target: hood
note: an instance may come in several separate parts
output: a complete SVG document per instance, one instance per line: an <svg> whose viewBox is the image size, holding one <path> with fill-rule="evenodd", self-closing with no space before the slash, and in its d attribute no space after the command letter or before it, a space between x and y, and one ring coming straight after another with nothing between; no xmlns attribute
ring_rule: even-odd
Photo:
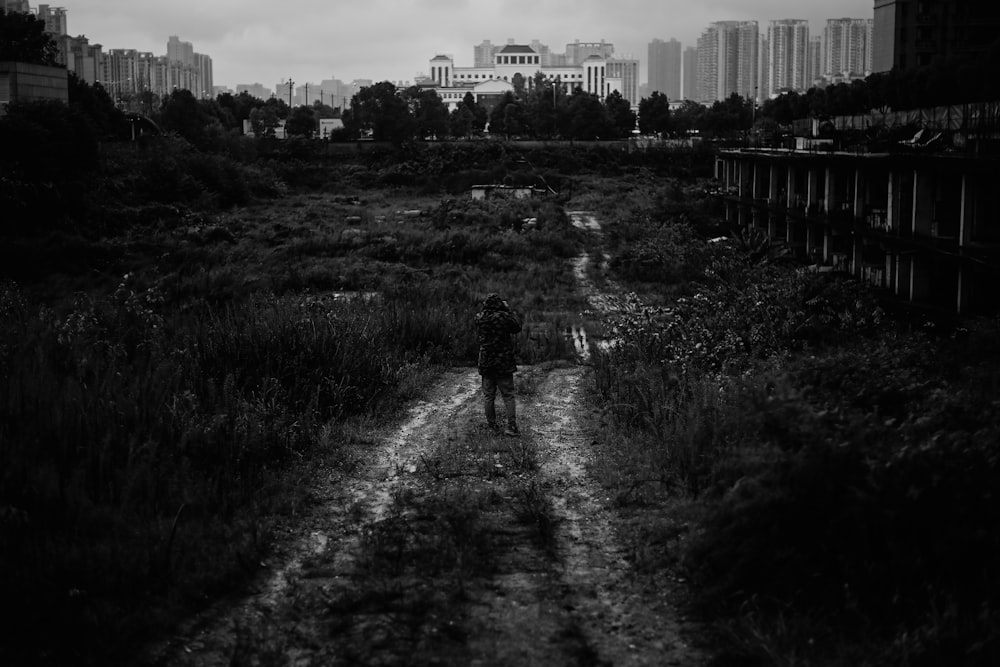
<svg viewBox="0 0 1000 667"><path fill-rule="evenodd" d="M502 311L507 310L502 298L497 293L490 293L487 297L483 305L483 311Z"/></svg>

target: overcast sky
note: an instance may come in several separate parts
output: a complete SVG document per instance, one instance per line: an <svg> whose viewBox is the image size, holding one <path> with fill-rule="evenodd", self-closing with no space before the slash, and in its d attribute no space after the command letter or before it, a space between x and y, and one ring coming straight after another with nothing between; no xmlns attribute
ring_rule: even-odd
<svg viewBox="0 0 1000 667"><path fill-rule="evenodd" d="M428 72L428 61L437 54L453 55L456 66L473 66L473 46L487 39L503 45L509 37L522 44L537 38L556 52L564 52L567 42L609 40L618 56L631 56L641 60L641 83L646 81L645 64L648 43L655 38L680 40L685 47L692 46L709 22L727 20L758 20L764 33L769 20L788 18L809 19L812 34L821 34L826 18L872 18L874 0L339 0L74 0L52 3L66 8L69 34L85 36L106 48L131 48L164 56L170 34L192 43L195 51L212 57L215 86L260 83L270 88L290 77L297 83L318 83L326 78L412 81L416 74Z"/></svg>

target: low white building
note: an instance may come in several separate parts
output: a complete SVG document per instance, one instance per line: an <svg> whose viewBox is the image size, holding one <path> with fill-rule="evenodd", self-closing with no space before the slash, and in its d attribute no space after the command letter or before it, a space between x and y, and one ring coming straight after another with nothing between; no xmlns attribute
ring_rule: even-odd
<svg viewBox="0 0 1000 667"><path fill-rule="evenodd" d="M500 95L514 89L513 83L518 74L522 77L526 89L530 90L534 85L535 74L541 72L547 81L558 82L567 94L578 87L603 99L616 90L635 107L638 103L638 61L592 55L577 66L543 66L541 55L528 45L508 44L494 54L494 63L488 67L456 67L453 58L447 55L436 55L429 63L429 78L435 90L450 110L457 106L470 91L478 103L483 98Z"/></svg>

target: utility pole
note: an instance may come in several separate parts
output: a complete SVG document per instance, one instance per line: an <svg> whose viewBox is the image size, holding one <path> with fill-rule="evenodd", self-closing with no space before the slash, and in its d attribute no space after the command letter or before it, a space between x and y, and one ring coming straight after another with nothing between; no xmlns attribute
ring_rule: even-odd
<svg viewBox="0 0 1000 667"><path fill-rule="evenodd" d="M309 86L308 82L306 82L305 87L305 97L304 104L309 107L309 103L308 92Z"/></svg>
<svg viewBox="0 0 1000 667"><path fill-rule="evenodd" d="M292 106L292 100L293 84L294 86L293 80L289 77L288 84L289 94L289 99L288 104L290 109Z"/></svg>

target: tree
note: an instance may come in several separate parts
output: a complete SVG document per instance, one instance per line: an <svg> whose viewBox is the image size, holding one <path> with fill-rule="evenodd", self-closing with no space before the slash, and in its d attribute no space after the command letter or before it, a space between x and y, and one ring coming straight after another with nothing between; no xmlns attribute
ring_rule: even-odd
<svg viewBox="0 0 1000 667"><path fill-rule="evenodd" d="M320 119L331 119L340 117L340 111L332 106L328 104L323 103L318 100L314 100L312 107L312 109L316 117Z"/></svg>
<svg viewBox="0 0 1000 667"><path fill-rule="evenodd" d="M463 98L462 105L468 108L473 113L473 130L480 132L485 130L488 120L488 113L486 109L475 100L475 98L471 92L467 92Z"/></svg>
<svg viewBox="0 0 1000 667"><path fill-rule="evenodd" d="M561 134L572 139L606 139L611 137L614 133L606 108L594 94L585 92L578 86L570 96L563 107L559 111L559 121Z"/></svg>
<svg viewBox="0 0 1000 667"><path fill-rule="evenodd" d="M352 97L352 111L349 117L353 131L371 131L373 139L377 141L389 141L395 144L400 144L412 138L414 134L415 126L407 104L397 93L395 85L387 81L383 81L372 86L364 87ZM345 126L349 119L345 117Z"/></svg>
<svg viewBox="0 0 1000 667"><path fill-rule="evenodd" d="M525 77L519 72L514 74L511 80L511 84L513 87L515 99L523 100L525 96Z"/></svg>
<svg viewBox="0 0 1000 667"><path fill-rule="evenodd" d="M290 117L286 122L285 128L288 136L301 136L308 139L313 137L317 130L317 121L313 109L307 106L299 106L294 109Z"/></svg>
<svg viewBox="0 0 1000 667"><path fill-rule="evenodd" d="M58 47L56 43L45 31L45 22L30 14L19 12L10 12L0 8L0 61L15 61L50 66L57 66Z"/></svg>
<svg viewBox="0 0 1000 667"><path fill-rule="evenodd" d="M698 103L691 100L684 100L678 108L671 113L672 125L673 132L685 134L691 131L704 129L704 124L703 120L707 112L706 107Z"/></svg>
<svg viewBox="0 0 1000 667"><path fill-rule="evenodd" d="M639 104L639 117L638 121L639 129L642 134L655 134L662 135L672 130L671 115L668 96L656 91L650 97L642 99Z"/></svg>
<svg viewBox="0 0 1000 667"><path fill-rule="evenodd" d="M449 129L452 136L456 138L470 137L474 120L474 117L470 109L464 105L460 104L451 112L449 119Z"/></svg>
<svg viewBox="0 0 1000 667"><path fill-rule="evenodd" d="M449 127L449 116L447 108L436 91L429 89L421 89L414 86L406 90L405 96L411 115L414 121L416 135L422 139L447 136Z"/></svg>
<svg viewBox="0 0 1000 667"><path fill-rule="evenodd" d="M73 72L68 72L68 100L70 107L88 118L95 132L98 137L125 136L127 122L122 111L115 107L114 103L100 84L91 85L81 79Z"/></svg>
<svg viewBox="0 0 1000 667"><path fill-rule="evenodd" d="M461 103L452 111L449 120L449 127L453 137L471 137L474 132L479 133L484 129L487 121L487 114L484 108L476 102L472 92L466 92Z"/></svg>
<svg viewBox="0 0 1000 667"><path fill-rule="evenodd" d="M513 134L520 134L523 130L523 114L516 98L512 92L508 91L502 97L490 113L489 122L490 134L498 135L502 134L508 138ZM508 111L508 107L514 108Z"/></svg>
<svg viewBox="0 0 1000 667"><path fill-rule="evenodd" d="M624 99L620 92L615 90L605 99L605 105L610 124L613 132L617 137L621 138L630 136L636 125L636 115L628 101Z"/></svg>
<svg viewBox="0 0 1000 667"><path fill-rule="evenodd" d="M716 136L734 135L742 131L749 130L753 121L753 102L734 92L723 101L716 101L707 111L703 117L700 129L706 130Z"/></svg>
<svg viewBox="0 0 1000 667"><path fill-rule="evenodd" d="M209 112L209 108L200 104L191 91L184 89L178 89L173 91L165 101L161 111L160 122L164 129L176 132L198 148L203 149L208 148L209 137L218 133L208 131L209 126L213 124L221 125L220 121Z"/></svg>
<svg viewBox="0 0 1000 667"><path fill-rule="evenodd" d="M262 106L251 110L249 116L252 131L256 137L272 137L280 123L275 109L273 105L262 105Z"/></svg>
<svg viewBox="0 0 1000 667"><path fill-rule="evenodd" d="M250 93L245 90L236 95L229 93L224 93L217 96L216 100L221 108L228 110L233 123L230 129L242 130L243 122L249 119L252 110L264 105L264 101L251 95Z"/></svg>

